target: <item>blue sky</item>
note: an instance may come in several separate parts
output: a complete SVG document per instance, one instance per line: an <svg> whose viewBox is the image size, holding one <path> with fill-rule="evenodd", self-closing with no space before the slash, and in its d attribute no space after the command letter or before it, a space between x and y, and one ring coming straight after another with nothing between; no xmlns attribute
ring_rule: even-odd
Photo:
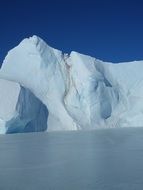
<svg viewBox="0 0 143 190"><path fill-rule="evenodd" d="M1 0L0 3L0 63L3 59L8 50L15 46L24 38L36 34L42 38L51 46L68 53L72 50L93 56L102 60L115 62L137 60L143 60L143 1L139 0L131 1L122 0L118 1L114 0L74 0L70 1L60 0L8 0Z"/></svg>

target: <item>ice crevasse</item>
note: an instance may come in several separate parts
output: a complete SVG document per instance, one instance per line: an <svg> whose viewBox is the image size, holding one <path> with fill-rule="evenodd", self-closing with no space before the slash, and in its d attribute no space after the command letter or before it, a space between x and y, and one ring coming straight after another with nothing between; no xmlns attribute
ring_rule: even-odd
<svg viewBox="0 0 143 190"><path fill-rule="evenodd" d="M112 63L102 61L89 56L78 53L73 51L69 54L65 54L49 46L40 38L36 36L25 39L16 47L9 51L2 64L0 71L0 133L9 133L26 132L43 131L66 130L84 130L100 128L133 127L143 126L143 61L138 61L114 64Z"/></svg>

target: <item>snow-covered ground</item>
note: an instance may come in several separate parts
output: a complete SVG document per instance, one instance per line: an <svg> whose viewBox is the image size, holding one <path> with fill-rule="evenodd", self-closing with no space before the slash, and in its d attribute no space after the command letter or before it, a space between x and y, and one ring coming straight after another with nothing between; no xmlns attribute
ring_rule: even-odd
<svg viewBox="0 0 143 190"><path fill-rule="evenodd" d="M8 52L8 54L4 60L0 72L0 78L6 80L12 81L17 84L10 86L9 90L6 85L0 85L0 93L7 88L6 93L10 91L11 97L3 95L0 99L0 132L10 130L11 124L17 113L18 120L15 121L22 128L19 131L17 126L15 132L25 132L21 130L26 128L27 122L25 121L33 121L33 118L37 112L37 103L35 103L35 98L42 107L47 112L44 116L44 121L42 122L40 114L39 115L40 118L34 119L34 124L41 127L35 131L43 130L47 131L72 130L86 130L100 128L135 127L143 127L143 61L137 61L125 63L114 64L101 61L95 58L72 51L69 55L64 53L49 46L41 39L36 36L25 39L16 47ZM16 107L18 103L21 109L26 111L25 114L30 116L27 119L24 115L22 121L19 113L16 109L13 109L13 103ZM19 96L21 90L22 90L25 102L19 100ZM31 99L30 107L32 115L29 115L29 110L24 107L29 107L28 103ZM19 86L19 92L15 89L15 85ZM33 124L31 125L32 129L27 131L33 131ZM11 118L8 119L9 113ZM16 93L16 97L12 95ZM37 120L41 124L38 125ZM3 115L5 116L3 120Z"/></svg>
<svg viewBox="0 0 143 190"><path fill-rule="evenodd" d="M109 129L90 131L57 132L47 133L37 133L5 135L0 135L0 189L3 190L80 190L143 190L143 128L123 128L121 129Z"/></svg>

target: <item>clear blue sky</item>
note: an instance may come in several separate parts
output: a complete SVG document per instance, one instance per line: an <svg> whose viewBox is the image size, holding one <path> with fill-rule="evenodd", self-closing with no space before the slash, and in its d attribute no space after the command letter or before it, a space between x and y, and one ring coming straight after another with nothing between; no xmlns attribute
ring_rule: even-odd
<svg viewBox="0 0 143 190"><path fill-rule="evenodd" d="M60 0L0 0L0 63L3 59L8 50L15 46L24 38L36 34L42 38L50 45L65 52L70 52L72 49L81 53L88 54L97 58L107 61L119 62L120 61L143 60L143 1L135 0L95 0L74 0L70 1Z"/></svg>

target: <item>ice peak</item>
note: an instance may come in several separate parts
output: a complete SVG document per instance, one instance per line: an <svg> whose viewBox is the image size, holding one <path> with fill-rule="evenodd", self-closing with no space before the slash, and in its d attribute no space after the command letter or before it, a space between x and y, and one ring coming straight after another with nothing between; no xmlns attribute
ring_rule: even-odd
<svg viewBox="0 0 143 190"><path fill-rule="evenodd" d="M29 37L29 40L36 45L40 42L38 41L42 41L40 40L44 41L39 37L35 35L31 36L33 37Z"/></svg>
<svg viewBox="0 0 143 190"><path fill-rule="evenodd" d="M36 47L42 46L46 44L47 45L44 41L45 40L43 40L39 37L35 35L31 36L33 37L26 38L21 41L20 45L24 45L22 44L30 46L29 45L29 44L34 45Z"/></svg>

